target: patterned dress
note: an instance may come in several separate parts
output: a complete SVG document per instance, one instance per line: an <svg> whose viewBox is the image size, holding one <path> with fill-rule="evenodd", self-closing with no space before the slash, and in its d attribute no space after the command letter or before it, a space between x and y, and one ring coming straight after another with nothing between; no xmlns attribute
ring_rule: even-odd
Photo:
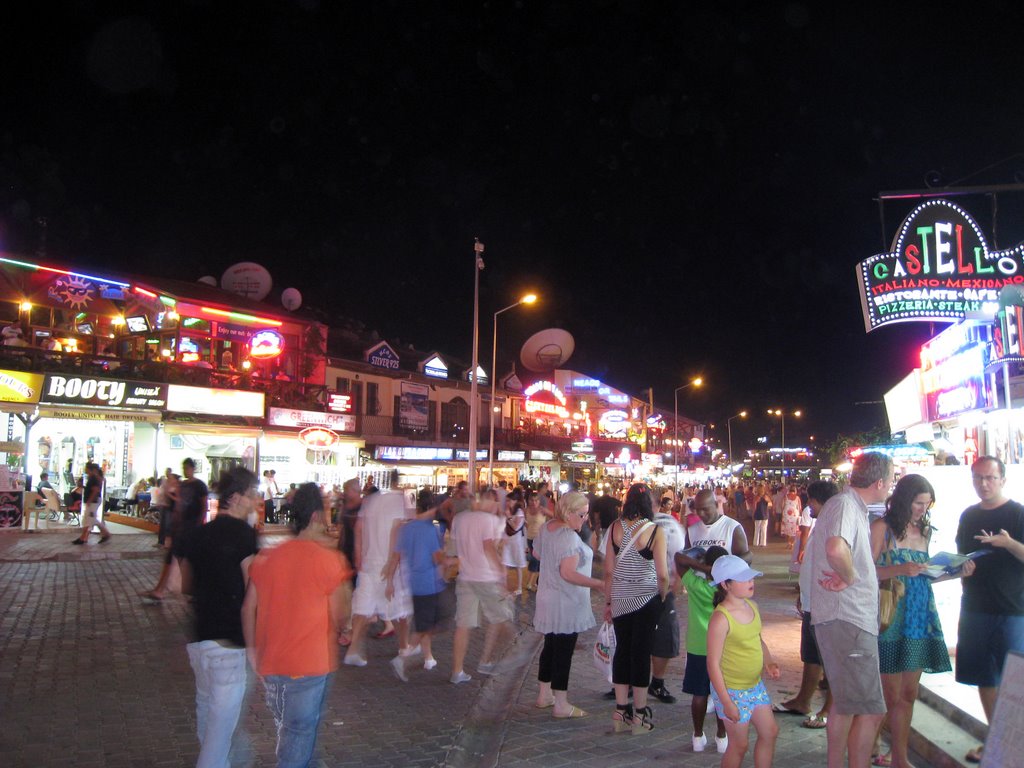
<svg viewBox="0 0 1024 768"><path fill-rule="evenodd" d="M879 647L880 673L885 674L895 674L910 671L922 670L927 673L951 671L951 665L935 602L930 579L922 575L917 577L899 576L905 586L905 596L899 601L893 623L878 639ZM893 565L909 562L924 563L928 560L928 552L906 548L893 548L888 554Z"/></svg>

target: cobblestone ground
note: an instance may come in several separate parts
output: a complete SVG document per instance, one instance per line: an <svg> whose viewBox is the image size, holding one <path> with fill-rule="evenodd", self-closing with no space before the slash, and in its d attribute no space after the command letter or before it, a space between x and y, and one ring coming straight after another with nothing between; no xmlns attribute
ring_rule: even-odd
<svg viewBox="0 0 1024 768"><path fill-rule="evenodd" d="M152 586L161 565L152 534L119 535L105 546L70 547L62 534L3 534L0 538L0 673L0 766L192 766L199 751L194 732L193 680L185 652L189 614L188 602L178 597L157 606L143 605L135 593ZM414 670L407 685L396 681L387 662L395 653L395 640L368 640L369 666L362 669L342 667L334 678L321 728L315 764L325 766L557 766L568 765L613 766L652 762L677 765L718 765L715 750L695 755L690 748L689 698L680 693L683 659L672 661L667 680L680 701L670 706L654 702L656 730L648 736L612 735L609 725L613 705L601 697L609 687L599 676L590 659L593 631L581 637L571 677L571 699L592 715L576 721L554 721L548 711L535 710L537 635L528 629L533 599L520 603L519 634L507 655L530 659L530 663L489 679L479 677L459 687L449 685L450 636L436 642L437 670ZM799 677L798 624L793 614L794 582L785 572L786 557L779 544L757 552L755 566L767 573L757 586L767 641L783 668L782 680L768 684L776 701L794 692ZM273 765L273 724L261 699L259 685L252 677L234 745L233 764L248 766ZM824 764L825 734L800 728L798 717L778 716L781 729L776 764L794 768ZM479 631L472 638L467 668L472 674L483 638ZM685 623L685 600L679 601L681 623Z"/></svg>

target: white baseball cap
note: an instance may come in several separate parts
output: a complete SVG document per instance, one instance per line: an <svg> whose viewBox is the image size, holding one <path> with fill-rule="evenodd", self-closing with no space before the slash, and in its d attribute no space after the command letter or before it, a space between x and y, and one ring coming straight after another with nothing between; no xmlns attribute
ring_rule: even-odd
<svg viewBox="0 0 1024 768"><path fill-rule="evenodd" d="M747 581L763 575L763 573L750 568L744 560L734 555L725 555L717 559L713 564L711 574L712 578L711 585L717 585L728 580Z"/></svg>

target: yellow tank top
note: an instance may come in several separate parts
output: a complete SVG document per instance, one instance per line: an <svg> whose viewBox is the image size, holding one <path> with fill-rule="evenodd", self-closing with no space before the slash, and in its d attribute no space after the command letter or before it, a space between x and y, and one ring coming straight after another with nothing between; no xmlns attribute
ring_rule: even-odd
<svg viewBox="0 0 1024 768"><path fill-rule="evenodd" d="M721 661L721 667L726 686L731 689L742 690L753 688L760 681L763 664L763 652L761 642L762 623L757 606L751 600L745 600L753 612L753 620L746 624L738 623L723 605L716 606L715 611L724 614L729 624L729 631L725 640Z"/></svg>

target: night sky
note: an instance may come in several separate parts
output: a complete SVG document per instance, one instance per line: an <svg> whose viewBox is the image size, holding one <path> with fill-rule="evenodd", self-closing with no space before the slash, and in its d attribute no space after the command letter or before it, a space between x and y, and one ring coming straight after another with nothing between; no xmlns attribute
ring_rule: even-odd
<svg viewBox="0 0 1024 768"><path fill-rule="evenodd" d="M0 251L192 280L246 259L264 264L275 278L274 298L288 285L301 289L307 310L359 319L388 337L469 359L472 315L473 237L487 244L481 283L481 360L489 361L492 314L529 289L542 295L540 304L502 314L498 348L509 363L526 337L545 327L564 327L577 338L573 367L634 393L653 385L656 402L671 409L674 386L702 374L708 386L681 392L680 412L710 422L748 408L758 418L732 422L737 445L774 429L765 408L803 409L804 420L786 419L787 445L886 423L881 396L913 367L918 346L935 328L914 324L864 333L853 267L886 247L910 204L886 204L884 235L875 198L880 190L1024 182L1018 18L974 3L947 14L934 3L853 4L845 10L798 3L760 3L534 2L193 2L33 3L0 25ZM998 245L1024 241L1024 194L999 196ZM958 198L991 237L991 202L981 196Z"/></svg>

